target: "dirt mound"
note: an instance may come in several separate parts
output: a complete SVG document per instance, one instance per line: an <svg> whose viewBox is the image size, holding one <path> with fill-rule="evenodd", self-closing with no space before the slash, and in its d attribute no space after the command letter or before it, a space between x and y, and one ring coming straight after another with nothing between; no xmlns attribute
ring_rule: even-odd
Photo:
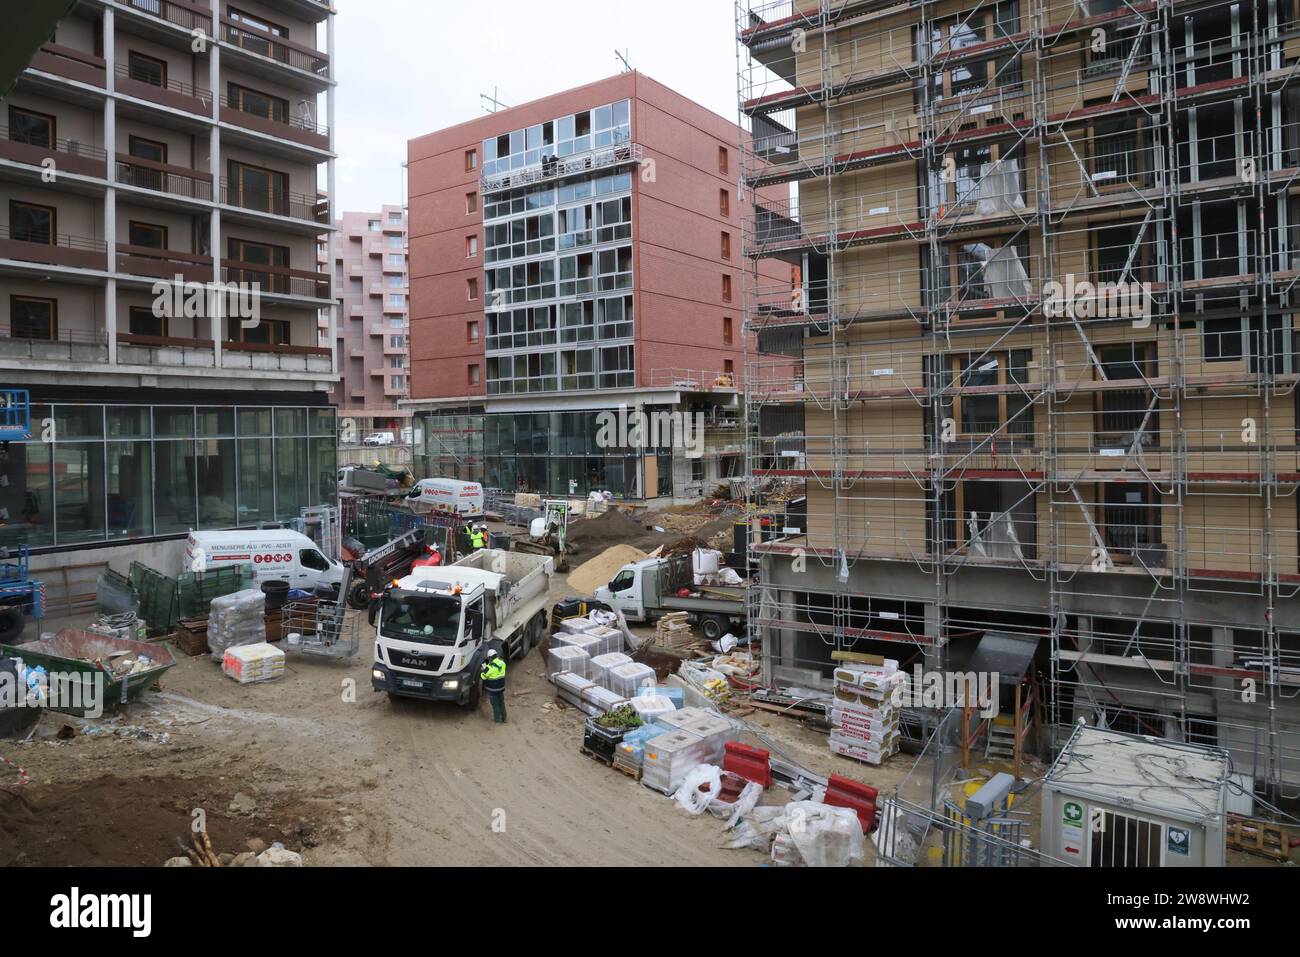
<svg viewBox="0 0 1300 957"><path fill-rule="evenodd" d="M597 587L607 584L614 575L623 565L641 560L646 553L630 545L619 544L612 546L571 571L567 579L569 587L584 595L592 595Z"/></svg>
<svg viewBox="0 0 1300 957"><path fill-rule="evenodd" d="M674 537L654 531L626 513L614 508L596 517L581 520L571 526L568 532L568 541L580 547L583 552L595 552L615 544L631 545L646 551Z"/></svg>
<svg viewBox="0 0 1300 957"><path fill-rule="evenodd" d="M0 789L0 866L161 866L166 859L184 854L176 845L176 837L189 838L196 808L204 811L208 833L217 853L247 851L246 841L258 837L268 846L277 840L295 852L317 843L323 809L238 787L215 778L184 778L168 776L125 778L110 775L85 781ZM229 808L236 789L253 795L254 811L243 815Z"/></svg>

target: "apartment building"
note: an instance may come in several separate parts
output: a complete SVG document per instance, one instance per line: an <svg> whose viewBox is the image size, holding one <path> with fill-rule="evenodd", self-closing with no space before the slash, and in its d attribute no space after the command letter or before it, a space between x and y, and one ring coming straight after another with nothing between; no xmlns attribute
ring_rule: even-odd
<svg viewBox="0 0 1300 957"><path fill-rule="evenodd" d="M470 478L507 490L579 495L597 489L634 499L698 496L744 468L738 392L743 356L740 311L742 195L739 190L739 128L638 72L624 73L411 140L408 155L411 233L411 404L424 435L415 459L422 472ZM690 455L688 437L660 428L661 443L639 443L622 428L602 441L601 422L638 422L637 409L651 422L704 423L705 445Z"/></svg>
<svg viewBox="0 0 1300 957"><path fill-rule="evenodd" d="M895 3L882 0L788 0L738 5L740 113L754 134L741 171L748 188L785 186L788 198L756 205L745 225L745 256L778 256L802 270L797 294L750 271L745 290L745 325L795 364L754 356L745 369L752 478L807 489L808 529L758 546L761 585L753 594L750 623L762 637L767 678L779 684L826 684L833 650L854 649L948 670L999 654L1022 709L1059 729L1075 721L1228 748L1236 771L1272 798L1295 797L1300 780L1300 609L1297 605L1297 344L1295 323L1300 32L1295 3L1072 0Z"/></svg>
<svg viewBox="0 0 1300 957"><path fill-rule="evenodd" d="M410 412L397 404L409 395L407 298L408 294L406 214L401 205L385 205L377 212L345 212L335 223L337 230L333 269L340 312L335 336L340 378L330 396L341 422L348 421L357 442L373 430L400 431L409 426Z"/></svg>
<svg viewBox="0 0 1300 957"><path fill-rule="evenodd" d="M333 11L330 3L297 0L81 0L61 22L0 105L0 386L28 392L32 438L10 444L0 464L0 541L54 555L78 549L77 560L91 563L193 530L296 518L302 507L335 501L335 418L328 391L337 376L330 348L319 343L319 310L334 314L331 275L317 266L318 244L332 247L333 129ZM243 293L213 301L218 282Z"/></svg>

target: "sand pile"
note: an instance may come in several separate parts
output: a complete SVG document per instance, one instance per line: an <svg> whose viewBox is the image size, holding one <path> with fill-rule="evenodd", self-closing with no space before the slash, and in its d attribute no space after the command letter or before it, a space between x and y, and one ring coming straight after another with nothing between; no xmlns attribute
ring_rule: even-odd
<svg viewBox="0 0 1300 957"><path fill-rule="evenodd" d="M608 548L571 571L568 577L568 585L582 595L591 596L596 588L608 583L623 565L641 560L646 557L646 553L632 546L624 544L618 544Z"/></svg>
<svg viewBox="0 0 1300 957"><path fill-rule="evenodd" d="M676 536L654 532L641 522L624 512L613 509L595 517L578 520L569 526L568 541L579 547L582 553L593 553L614 544L627 544L649 551L659 544L673 540Z"/></svg>

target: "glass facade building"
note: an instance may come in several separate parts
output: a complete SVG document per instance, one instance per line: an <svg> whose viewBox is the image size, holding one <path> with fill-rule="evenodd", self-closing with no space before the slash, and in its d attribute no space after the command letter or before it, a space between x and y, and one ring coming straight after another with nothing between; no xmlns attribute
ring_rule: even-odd
<svg viewBox="0 0 1300 957"><path fill-rule="evenodd" d="M248 526L297 518L302 506L336 504L337 457L335 411L332 407L155 405L55 403L32 405L32 441L9 444L3 471L8 481L0 490L0 506L8 518L0 528L0 545L28 544L33 548L74 545L115 544L202 529Z"/></svg>
<svg viewBox="0 0 1300 957"><path fill-rule="evenodd" d="M485 178L517 186L484 196L485 385L488 396L627 388L635 386L631 170L610 168L589 155L630 144L630 101L624 100L482 141Z"/></svg>

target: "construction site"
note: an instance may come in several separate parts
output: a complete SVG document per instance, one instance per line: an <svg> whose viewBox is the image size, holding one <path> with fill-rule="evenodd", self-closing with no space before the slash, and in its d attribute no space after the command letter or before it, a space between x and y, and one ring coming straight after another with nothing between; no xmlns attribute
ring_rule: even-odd
<svg viewBox="0 0 1300 957"><path fill-rule="evenodd" d="M1099 0L975 2L788 0L737 5L739 113L754 135L741 175L749 191L789 185L789 201L756 200L744 233L745 256L788 261L791 283L746 282L745 324L758 338L744 368L751 487L786 485L807 496L807 530L756 546L759 583L749 594L749 621L769 683L824 686L835 651L875 652L943 671L968 668L1000 645L1015 667L1002 673L1004 718L967 729L965 737L1004 739L1033 723L1048 751L1063 745L1075 722L1227 750L1240 788L1273 802L1294 801L1300 781L1300 609L1297 605L1297 342L1292 310L1297 271L1297 94L1300 36L1290 4Z"/></svg>

